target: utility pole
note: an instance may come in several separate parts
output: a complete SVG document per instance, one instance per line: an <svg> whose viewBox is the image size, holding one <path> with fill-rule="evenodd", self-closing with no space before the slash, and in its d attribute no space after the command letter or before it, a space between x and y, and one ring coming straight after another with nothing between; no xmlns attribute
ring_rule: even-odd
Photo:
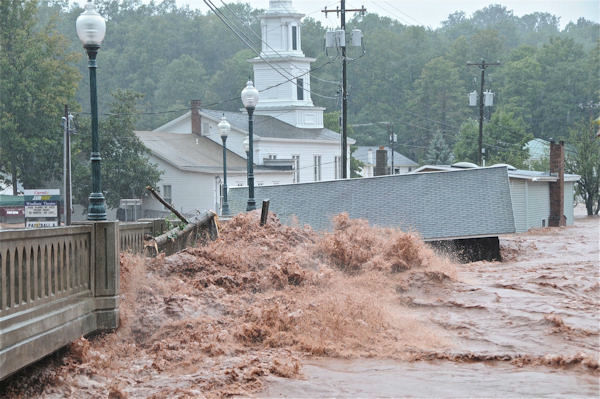
<svg viewBox="0 0 600 399"><path fill-rule="evenodd" d="M65 103L64 108L64 116L63 118L64 134L64 188L63 207L65 215L65 225L70 227L71 223L72 206L71 167L71 144L70 146L71 122L73 117L69 112L69 107Z"/></svg>
<svg viewBox="0 0 600 399"><path fill-rule="evenodd" d="M488 66L500 65L500 62L490 63L486 63L484 59L479 63L467 63L468 66L478 66L481 70L481 82L479 96L479 112L480 116L479 121L479 127L478 150L478 165L482 166L483 129L484 107L484 95L483 90L484 88L485 70Z"/></svg>
<svg viewBox="0 0 600 399"><path fill-rule="evenodd" d="M342 141L341 145L342 175L343 180L347 178L347 168L348 164L347 153L347 64L345 40L344 44L341 48L342 60ZM345 12L360 12L364 14L366 10L363 5L360 9L345 9L345 0L341 0L341 7L334 10L327 10L327 8L321 11L327 16L328 13L333 12L340 16L341 28L345 36Z"/></svg>

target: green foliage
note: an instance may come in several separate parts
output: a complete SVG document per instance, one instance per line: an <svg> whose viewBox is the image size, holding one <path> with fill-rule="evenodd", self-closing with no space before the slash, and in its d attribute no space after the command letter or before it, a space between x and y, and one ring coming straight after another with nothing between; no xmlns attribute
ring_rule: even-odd
<svg viewBox="0 0 600 399"><path fill-rule="evenodd" d="M524 168L529 157L529 152L523 146L534 137L526 131L526 126L522 119L517 117L511 112L501 109L494 113L489 122L484 123L483 134L483 146L485 153L486 164L505 163L512 165L518 168ZM453 149L456 161L463 161L477 163L479 128L479 122L472 119L465 122L461 127L458 139Z"/></svg>
<svg viewBox="0 0 600 399"><path fill-rule="evenodd" d="M577 174L581 177L576 186L576 195L582 198L586 206L588 215L597 215L600 210L600 138L596 137L596 133L594 124L590 122L580 122L570 129L568 143L571 150L567 151L566 162L566 168L569 173Z"/></svg>
<svg viewBox="0 0 600 399"><path fill-rule="evenodd" d="M454 157L457 162L466 162L477 163L478 159L477 153L478 149L478 137L479 133L477 120L469 119L461 125L458 137L453 149Z"/></svg>
<svg viewBox="0 0 600 399"><path fill-rule="evenodd" d="M355 178L362 177L359 173L359 172L365 165L363 162L357 159L352 156L353 152L357 150L357 146L353 145L351 146L350 167L350 176L351 178Z"/></svg>
<svg viewBox="0 0 600 399"><path fill-rule="evenodd" d="M75 93L76 83L81 77L73 65L77 57L67 49L68 41L55 30L54 18L48 17L48 22L42 25L38 24L37 2L32 0L2 0L0 6L0 172L8 174L13 185L13 193L16 194L17 180L21 181L25 188L43 187L51 180L60 178L62 170L62 129L60 123L63 111L63 105L72 101Z"/></svg>
<svg viewBox="0 0 600 399"><path fill-rule="evenodd" d="M121 198L140 198L144 195L146 185L155 186L161 176L156 165L150 163L147 157L149 152L134 133L136 118L136 102L143 96L129 91L117 91L113 93L114 101L111 106L109 116L99 121L100 149L102 160L102 187L108 207L117 208ZM90 121L87 117L79 121L79 130L73 141L74 162L73 173L74 201L85 206L91 189L91 176L89 156L91 150L90 129Z"/></svg>
<svg viewBox="0 0 600 399"><path fill-rule="evenodd" d="M526 131L526 126L522 119L515 116L514 113L505 111L501 109L494 114L489 122L484 127L483 146L486 150L485 154L486 164L491 165L497 163L506 163L521 169L525 168L525 164L529 156L529 151L523 146L534 137Z"/></svg>
<svg viewBox="0 0 600 399"><path fill-rule="evenodd" d="M447 144L440 129L434 135L428 148L424 163L432 165L437 165L448 164L452 162L453 157L452 152L450 148Z"/></svg>

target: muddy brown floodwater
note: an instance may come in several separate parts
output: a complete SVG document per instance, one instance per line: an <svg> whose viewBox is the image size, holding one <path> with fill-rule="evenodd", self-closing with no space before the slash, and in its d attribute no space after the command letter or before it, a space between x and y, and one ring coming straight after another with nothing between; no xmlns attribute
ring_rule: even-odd
<svg viewBox="0 0 600 399"><path fill-rule="evenodd" d="M309 228L283 226L272 216L265 228L258 227L258 212L238 216L223 225L219 239L205 247L191 248L173 256L148 260L129 255L122 255L121 326L115 333L80 339L69 348L25 370L0 385L0 393L7 397L82 398L178 398L240 396L271 397L425 397L538 396L599 397L599 379L600 321L599 218L577 218L575 226L540 230L501 238L505 261L458 264L427 247L416 235L395 230L371 227L364 221L348 219L345 215L336 216L332 233L316 233Z"/></svg>

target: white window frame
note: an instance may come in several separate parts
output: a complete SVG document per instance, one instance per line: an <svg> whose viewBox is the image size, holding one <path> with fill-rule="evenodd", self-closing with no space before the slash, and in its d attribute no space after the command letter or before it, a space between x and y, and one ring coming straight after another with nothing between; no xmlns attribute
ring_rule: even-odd
<svg viewBox="0 0 600 399"><path fill-rule="evenodd" d="M297 155L292 155L292 158L294 162L294 183L299 183L300 181L300 155L295 154Z"/></svg>
<svg viewBox="0 0 600 399"><path fill-rule="evenodd" d="M172 191L172 185L170 184L166 185L163 185L162 188L162 195L164 200L171 205L173 204ZM167 209L169 209L165 206L164 208Z"/></svg>
<svg viewBox="0 0 600 399"><path fill-rule="evenodd" d="M313 156L314 166L314 181L321 181L321 171L322 167L321 156L322 155L316 154Z"/></svg>

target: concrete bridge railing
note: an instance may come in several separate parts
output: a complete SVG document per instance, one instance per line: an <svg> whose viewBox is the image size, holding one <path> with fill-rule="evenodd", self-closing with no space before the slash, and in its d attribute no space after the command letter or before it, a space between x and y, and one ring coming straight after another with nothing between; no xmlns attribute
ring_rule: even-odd
<svg viewBox="0 0 600 399"><path fill-rule="evenodd" d="M98 330L117 328L119 321L118 299L119 281L119 222L96 222L69 227L29 230L13 230L0 232L0 379L52 352L85 334Z"/></svg>

